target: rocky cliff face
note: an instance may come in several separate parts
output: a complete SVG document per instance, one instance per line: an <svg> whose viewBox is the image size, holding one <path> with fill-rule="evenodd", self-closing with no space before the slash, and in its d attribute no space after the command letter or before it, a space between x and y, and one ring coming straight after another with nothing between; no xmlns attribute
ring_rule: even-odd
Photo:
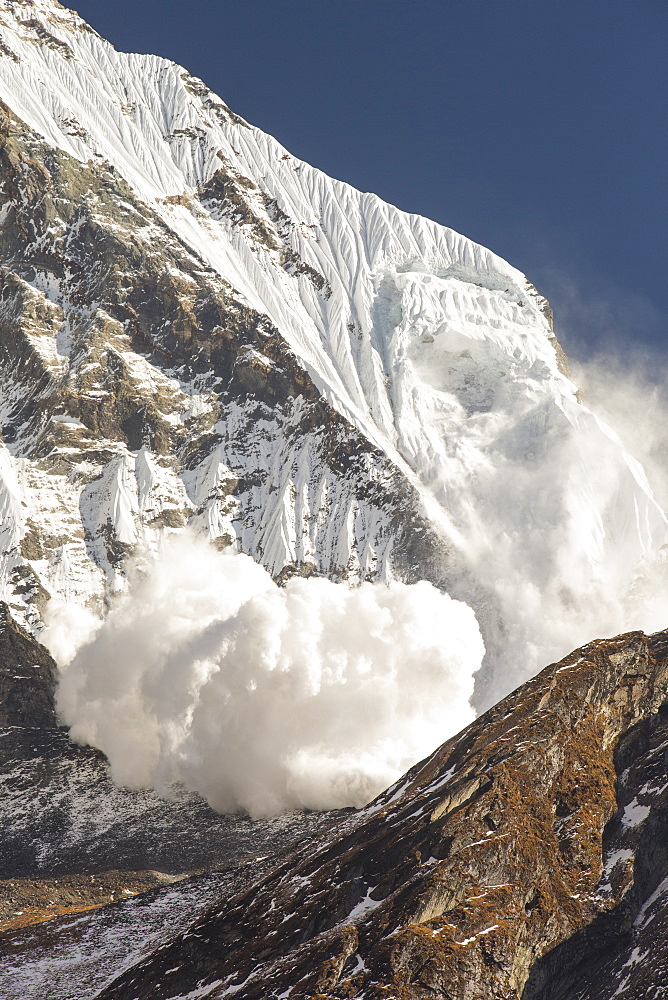
<svg viewBox="0 0 668 1000"><path fill-rule="evenodd" d="M267 477L293 466L310 469L308 488L323 501L309 521L315 547L325 550L319 535L336 533L357 496L364 511L353 543L375 553L420 521L416 494L389 462L325 401L267 317L248 307L228 284L200 262L134 194L124 181L93 167L83 168L60 150L51 152L44 167L45 147L5 112L1 156L5 190L17 194L0 239L5 266L1 318L5 445L21 456L13 502L3 525L8 578L15 604L22 597L40 611L51 592L88 603L122 584L122 560L138 546L154 543L162 532L195 521L223 545L237 539L234 523L243 509L244 530L258 556L269 556L268 522L275 520L262 503ZM328 563L317 565L304 555L272 565L277 574L321 570L335 577L347 574L350 554L333 546ZM53 303L18 275L41 266L47 257L51 279L70 292L69 300ZM222 459L223 434L236 455L235 472ZM200 391L184 394L176 374ZM233 427L224 430L218 418L233 415Z"/></svg>
<svg viewBox="0 0 668 1000"><path fill-rule="evenodd" d="M159 545L163 534L190 524L221 545L231 543L264 564L276 578L317 572L338 579L427 579L475 607L489 653L475 700L482 708L575 642L635 625L659 628L666 521L642 472L611 433L579 402L554 338L549 307L521 273L480 246L430 221L406 214L319 173L230 111L204 84L165 59L119 53L56 0L1 0L0 9L1 170L0 434L1 586L14 612L36 627L51 594L103 614L109 596L124 585L127 556Z"/></svg>
<svg viewBox="0 0 668 1000"><path fill-rule="evenodd" d="M22 728L47 729L56 727L54 700L57 675L56 664L44 648L39 645L19 626L15 623L6 605L0 602L0 728Z"/></svg>
<svg viewBox="0 0 668 1000"><path fill-rule="evenodd" d="M646 981L657 986L662 956L627 958L634 919L640 935L661 895L668 872L666 748L668 744L666 635L631 634L587 645L541 673L420 764L364 810L292 856L247 891L217 907L103 992L104 998L177 997L386 997L421 1000L435 996L472 1000L608 996L632 978L634 966L642 966ZM601 983L598 975L616 963L630 974Z"/></svg>

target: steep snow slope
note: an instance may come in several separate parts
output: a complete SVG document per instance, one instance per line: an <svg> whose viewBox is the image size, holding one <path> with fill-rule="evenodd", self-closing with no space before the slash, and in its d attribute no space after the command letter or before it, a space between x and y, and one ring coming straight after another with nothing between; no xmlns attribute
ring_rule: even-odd
<svg viewBox="0 0 668 1000"><path fill-rule="evenodd" d="M150 271L192 312L201 300L202 273L222 281L245 330L251 321L277 333L279 345L271 356L254 341L243 346L244 394L221 396L221 368L194 373L173 354L176 325L154 313L149 343L163 354L123 342L133 322L114 313L91 278L84 303L77 297L71 261L57 271L42 249L59 232L69 247L81 237L80 216L48 220L15 266L23 305L34 294L40 328L29 334L30 348L52 380L65 379L77 360L71 333L87 308L138 399L155 396L167 437L201 435L187 460L121 428L101 428L107 452L85 476L36 472L26 434L6 437L11 456L2 452L3 529L15 548L30 532L25 508L38 532L51 496L63 526L53 536L80 540L27 561L38 582L27 587L28 601L38 601L40 589L83 603L122 585L122 555L190 518L261 560L274 575L310 567L335 577L429 579L475 607L488 645L487 682L477 701L487 703L550 658L597 632L609 634L631 625L659 628L666 521L639 466L625 453L616 436L580 403L560 361L547 305L521 273L484 248L426 219L408 215L311 168L229 110L203 83L163 58L118 53L74 14L51 0L0 0L0 96L32 135L31 157L49 166L49 147L85 165L90 185L114 195L89 210L110 240L142 230L145 256L172 245ZM291 387L259 417L252 402L275 368L277 352L294 360ZM95 429L72 398L51 417L69 437ZM336 460L320 439L338 412L347 446ZM11 222L26 191L18 180L1 218ZM227 317L202 317L199 331L227 331ZM137 282L137 270L119 260L118 284ZM100 380L86 387L88 397L108 391ZM24 553L6 569L26 573ZM309 406L318 396L326 405L315 418ZM210 440L203 444L201 427L208 414ZM200 357L201 332L189 348Z"/></svg>

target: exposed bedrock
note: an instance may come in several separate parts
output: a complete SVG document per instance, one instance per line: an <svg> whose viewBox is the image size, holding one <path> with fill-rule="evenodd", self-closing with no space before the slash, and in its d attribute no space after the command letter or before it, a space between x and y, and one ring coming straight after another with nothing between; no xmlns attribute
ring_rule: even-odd
<svg viewBox="0 0 668 1000"><path fill-rule="evenodd" d="M262 880L208 914L100 994L104 999L192 996L260 998L284 996L418 1000L439 997L461 1000L549 1000L574 996L573 989L601 957L624 948L634 919L668 873L665 761L668 733L665 708L668 672L665 637L630 633L611 640L593 642L544 670L439 749L365 809L292 856Z"/></svg>

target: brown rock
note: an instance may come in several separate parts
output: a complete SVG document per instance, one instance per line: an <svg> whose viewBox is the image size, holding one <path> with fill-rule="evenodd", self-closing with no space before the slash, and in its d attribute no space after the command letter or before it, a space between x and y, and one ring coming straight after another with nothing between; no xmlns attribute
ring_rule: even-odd
<svg viewBox="0 0 668 1000"><path fill-rule="evenodd" d="M0 727L22 727L57 728L57 723L54 706L54 696L57 672L56 664L45 648L36 643L30 635L14 621L6 604L0 601Z"/></svg>
<svg viewBox="0 0 668 1000"><path fill-rule="evenodd" d="M100 994L106 1000L146 996L159 1000L201 989L201 995L252 1000L274 996L419 1000L436 997L464 1000L519 999L543 956L578 939L588 927L596 930L579 957L609 944L641 900L634 883L647 851L642 827L627 823L623 796L632 794L617 773L626 752L641 772L638 733L660 729L668 679L668 659L663 638L631 633L612 640L593 642L543 671L414 768L397 785L308 848L292 856L253 887L210 913ZM646 895L668 871L665 850L643 882ZM534 976L531 997L542 997L543 984ZM660 814L663 800L656 800L645 811Z"/></svg>

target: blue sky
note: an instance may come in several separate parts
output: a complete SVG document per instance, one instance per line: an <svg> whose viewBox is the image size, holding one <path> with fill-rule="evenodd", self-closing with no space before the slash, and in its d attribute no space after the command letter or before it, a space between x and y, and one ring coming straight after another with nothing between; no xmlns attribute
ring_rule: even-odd
<svg viewBox="0 0 668 1000"><path fill-rule="evenodd" d="M488 246L525 272L554 305L558 332L569 352L579 358L595 352L635 353L646 348L668 360L667 208L668 134L668 4L661 0L225 0L78 0L78 12L120 49L155 53L174 59L205 80L235 111L278 138L294 154L361 189L370 190L403 209L428 216Z"/></svg>

